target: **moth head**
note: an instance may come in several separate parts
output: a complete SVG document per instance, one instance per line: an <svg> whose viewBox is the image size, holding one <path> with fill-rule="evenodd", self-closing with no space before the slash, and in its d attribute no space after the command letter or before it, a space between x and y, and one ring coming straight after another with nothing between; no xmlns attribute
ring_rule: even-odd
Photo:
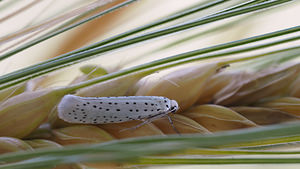
<svg viewBox="0 0 300 169"><path fill-rule="evenodd" d="M175 113L179 108L178 104L175 100L171 100L170 108L171 106L170 111L171 113Z"/></svg>

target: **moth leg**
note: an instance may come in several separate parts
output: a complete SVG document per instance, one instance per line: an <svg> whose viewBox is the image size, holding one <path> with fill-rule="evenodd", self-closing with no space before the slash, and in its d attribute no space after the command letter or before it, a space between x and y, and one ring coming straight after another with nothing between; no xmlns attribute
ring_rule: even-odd
<svg viewBox="0 0 300 169"><path fill-rule="evenodd" d="M139 124L133 127L123 129L118 132L122 132L128 130L134 130L146 124L151 122L150 119L148 119Z"/></svg>
<svg viewBox="0 0 300 169"><path fill-rule="evenodd" d="M128 130L134 130L146 124L150 123L155 120L160 118L166 116L166 114L160 114L156 116L154 116L152 117L147 119L141 123L133 127L123 129L118 132L122 132Z"/></svg>
<svg viewBox="0 0 300 169"><path fill-rule="evenodd" d="M180 133L176 128L174 125L173 121L170 116L166 114L167 117L174 131L179 135L180 135Z"/></svg>

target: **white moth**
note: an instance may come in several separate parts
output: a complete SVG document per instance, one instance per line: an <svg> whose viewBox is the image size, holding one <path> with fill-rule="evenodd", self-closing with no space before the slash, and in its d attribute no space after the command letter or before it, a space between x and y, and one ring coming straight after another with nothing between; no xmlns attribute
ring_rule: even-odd
<svg viewBox="0 0 300 169"><path fill-rule="evenodd" d="M113 97L81 97L73 95L65 95L62 99L58 106L58 117L63 120L72 123L96 124L115 123L119 123L134 120L145 120L144 122L135 127L136 128L154 120L162 117L167 116L172 125L172 121L168 114L171 113L175 113L178 109L178 105L175 100L171 100L165 97L155 96L135 96Z"/></svg>

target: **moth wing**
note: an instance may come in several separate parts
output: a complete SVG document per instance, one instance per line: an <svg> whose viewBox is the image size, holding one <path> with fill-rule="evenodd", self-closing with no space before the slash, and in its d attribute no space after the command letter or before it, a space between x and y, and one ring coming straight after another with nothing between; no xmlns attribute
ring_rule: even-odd
<svg viewBox="0 0 300 169"><path fill-rule="evenodd" d="M78 105L78 100L72 95L65 95L61 100L57 107L58 115L59 118L65 121L70 122L74 122L74 119L69 114L69 112L70 114L75 107L77 103Z"/></svg>

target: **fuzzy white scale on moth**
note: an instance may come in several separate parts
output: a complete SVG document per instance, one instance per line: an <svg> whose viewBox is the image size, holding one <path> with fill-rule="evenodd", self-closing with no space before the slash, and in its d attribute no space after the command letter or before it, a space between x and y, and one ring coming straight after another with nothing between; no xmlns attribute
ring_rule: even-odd
<svg viewBox="0 0 300 169"><path fill-rule="evenodd" d="M152 121L163 117L167 117L172 126L174 130L178 133L178 132L174 126L172 120L168 114L171 113L175 113L179 108L177 103L175 100L171 100L165 97L155 96L132 96L110 97L81 97L73 95L65 95L62 99L58 106L58 117L63 120L70 123L96 124L115 123L119 123L134 120L145 120L142 123L132 128L137 128Z"/></svg>

